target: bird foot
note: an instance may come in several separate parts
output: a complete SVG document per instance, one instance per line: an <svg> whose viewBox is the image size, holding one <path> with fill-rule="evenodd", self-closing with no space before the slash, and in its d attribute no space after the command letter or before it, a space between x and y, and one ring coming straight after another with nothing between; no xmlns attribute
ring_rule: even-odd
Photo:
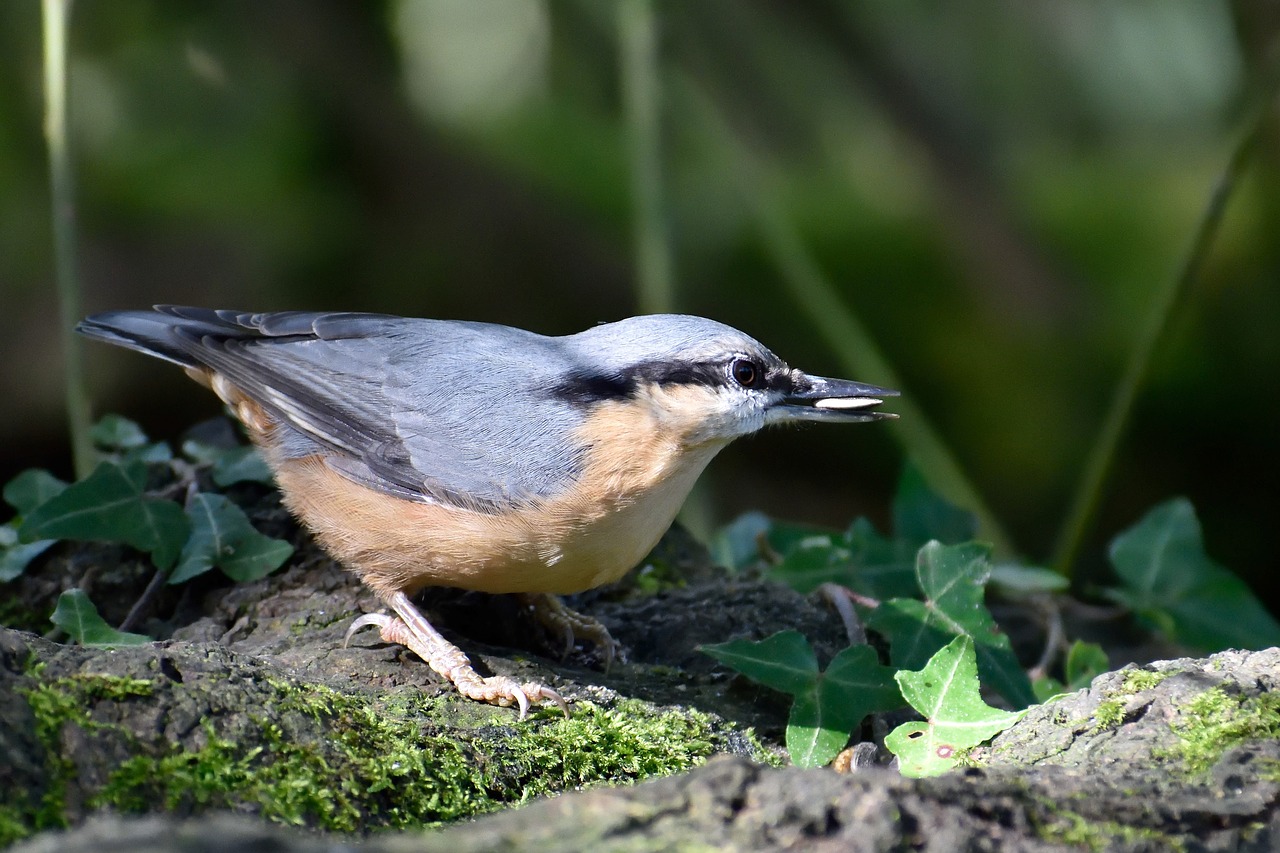
<svg viewBox="0 0 1280 853"><path fill-rule="evenodd" d="M567 702L555 691L537 682L520 683L514 679L504 676L483 677L476 673L466 655L454 645L443 638L417 610L403 593L396 593L389 602L399 615L367 614L356 619L348 629L344 641L344 647L356 632L367 626L376 625L383 640L406 646L425 661L436 672L452 683L466 698L504 707L519 706L519 720L525 719L532 704L549 700L557 705L567 718L569 714ZM407 618L403 608L407 608L411 615Z"/></svg>
<svg viewBox="0 0 1280 853"><path fill-rule="evenodd" d="M562 637L565 643L562 656L568 656L578 639L592 642L600 651L604 661L604 671L608 671L615 658L621 658L622 648L602 623L591 617L573 610L564 604L557 596L543 593L525 593L518 596L522 604L530 609L534 617L554 634Z"/></svg>

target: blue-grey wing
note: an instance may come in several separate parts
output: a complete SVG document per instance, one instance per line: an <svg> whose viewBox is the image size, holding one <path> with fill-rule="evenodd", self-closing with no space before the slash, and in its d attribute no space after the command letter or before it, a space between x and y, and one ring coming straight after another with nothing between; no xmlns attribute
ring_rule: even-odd
<svg viewBox="0 0 1280 853"><path fill-rule="evenodd" d="M413 500L441 502L492 511L556 495L576 477L581 458L570 437L582 417L577 410L557 402L547 392L565 366L560 340L492 324L398 318L368 314L289 312L258 314L163 306L152 312L116 312L87 319L81 331L188 365L212 368L273 415L280 425L279 441L286 456L301 457L323 451L328 463L345 476L370 487Z"/></svg>

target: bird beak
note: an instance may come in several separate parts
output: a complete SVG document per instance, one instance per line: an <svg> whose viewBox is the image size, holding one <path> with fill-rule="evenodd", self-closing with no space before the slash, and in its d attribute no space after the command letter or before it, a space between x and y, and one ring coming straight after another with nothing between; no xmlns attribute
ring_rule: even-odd
<svg viewBox="0 0 1280 853"><path fill-rule="evenodd" d="M793 391L768 410L768 419L775 422L786 421L868 422L878 420L896 418L897 414L871 410L883 403L883 398L900 396L898 391L853 381L812 376L795 371Z"/></svg>

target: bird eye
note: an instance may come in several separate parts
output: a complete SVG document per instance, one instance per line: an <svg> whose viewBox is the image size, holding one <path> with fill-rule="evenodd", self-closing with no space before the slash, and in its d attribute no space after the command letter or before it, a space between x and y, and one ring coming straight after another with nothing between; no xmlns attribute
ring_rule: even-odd
<svg viewBox="0 0 1280 853"><path fill-rule="evenodd" d="M753 388L757 386L760 375L760 371L756 364L748 359L738 358L731 363L730 371L733 379L741 386L745 388Z"/></svg>

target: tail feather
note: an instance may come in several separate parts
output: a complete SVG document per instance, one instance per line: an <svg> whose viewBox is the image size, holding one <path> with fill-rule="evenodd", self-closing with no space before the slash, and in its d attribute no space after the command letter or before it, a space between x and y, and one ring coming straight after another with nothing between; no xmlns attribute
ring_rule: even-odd
<svg viewBox="0 0 1280 853"><path fill-rule="evenodd" d="M184 367L203 367L197 342L204 340L256 339L268 336L303 335L310 332L310 321L319 315L302 312L278 312L271 315L173 305L156 305L153 310L127 310L104 312L87 317L76 326L76 331L89 337L131 349L166 360Z"/></svg>
<svg viewBox="0 0 1280 853"><path fill-rule="evenodd" d="M177 328L187 328L200 323L160 311L136 310L125 310L100 313L85 318L77 324L76 331L91 338L131 349L169 361L184 367L196 367L199 363L175 341L173 333Z"/></svg>

